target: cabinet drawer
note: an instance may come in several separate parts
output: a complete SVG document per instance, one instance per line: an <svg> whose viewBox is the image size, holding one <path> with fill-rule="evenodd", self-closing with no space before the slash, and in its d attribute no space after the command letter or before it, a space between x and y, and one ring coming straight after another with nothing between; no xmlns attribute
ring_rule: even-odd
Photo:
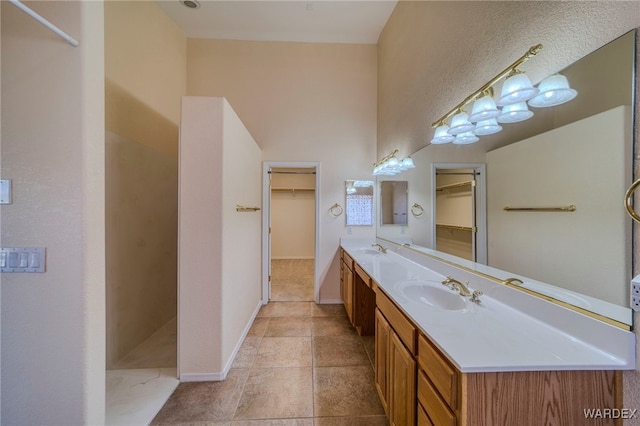
<svg viewBox="0 0 640 426"><path fill-rule="evenodd" d="M345 252L343 252L343 261L349 269L353 270L353 259Z"/></svg>
<svg viewBox="0 0 640 426"><path fill-rule="evenodd" d="M356 263L355 264L355 271L362 280L367 287L371 287L371 279L365 271Z"/></svg>
<svg viewBox="0 0 640 426"><path fill-rule="evenodd" d="M419 406L422 405L432 423L439 426L456 426L456 420L455 416L427 378L423 371L418 370L418 396Z"/></svg>
<svg viewBox="0 0 640 426"><path fill-rule="evenodd" d="M416 331L414 326L386 295L375 285L376 293L376 304L378 308L386 318L403 343L409 350L412 354L416 354Z"/></svg>
<svg viewBox="0 0 640 426"><path fill-rule="evenodd" d="M418 362L442 397L451 408L457 409L457 385L458 375L455 369L424 336L420 335L418 339Z"/></svg>

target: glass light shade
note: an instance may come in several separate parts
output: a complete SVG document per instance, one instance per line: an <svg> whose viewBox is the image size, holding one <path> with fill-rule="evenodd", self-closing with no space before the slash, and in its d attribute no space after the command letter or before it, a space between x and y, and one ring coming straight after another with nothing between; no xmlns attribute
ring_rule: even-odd
<svg viewBox="0 0 640 426"><path fill-rule="evenodd" d="M405 170L415 168L415 165L413 161L410 156L408 156L404 158L401 163L401 167Z"/></svg>
<svg viewBox="0 0 640 426"><path fill-rule="evenodd" d="M476 129L472 132L476 135L480 136L494 134L499 132L503 129L497 122L496 118L491 118L491 119L480 121L476 124Z"/></svg>
<svg viewBox="0 0 640 426"><path fill-rule="evenodd" d="M533 107L549 107L559 105L569 101L576 97L577 91L569 87L569 83L566 77L560 74L556 74L548 77L540 82L538 87L540 93L532 99L528 101L528 104Z"/></svg>
<svg viewBox="0 0 640 426"><path fill-rule="evenodd" d="M513 123L522 121L526 120L530 118L534 115L528 108L526 102L520 102L518 103L504 106L502 109L502 114L497 118L497 122L502 123Z"/></svg>
<svg viewBox="0 0 640 426"><path fill-rule="evenodd" d="M456 135L467 132L471 131L475 126L469 122L468 118L468 114L464 112L460 112L452 117L450 128L448 132L452 135Z"/></svg>
<svg viewBox="0 0 640 426"><path fill-rule="evenodd" d="M526 101L535 97L538 93L538 89L533 86L527 76L522 73L518 73L506 79L503 85L500 97L496 103L497 105L502 106Z"/></svg>
<svg viewBox="0 0 640 426"><path fill-rule="evenodd" d="M395 156L388 159L374 169L374 174L379 175L392 176L400 172L401 172L398 159ZM377 173L376 171L377 168Z"/></svg>
<svg viewBox="0 0 640 426"><path fill-rule="evenodd" d="M481 98L476 100L473 106L472 112L469 117L469 121L473 122L477 122L494 118L500 115L501 113L492 97L488 95Z"/></svg>
<svg viewBox="0 0 640 426"><path fill-rule="evenodd" d="M435 132L434 137L431 141L432 144L442 144L451 142L456 138L448 133L450 127L446 125L442 125L437 127Z"/></svg>
<svg viewBox="0 0 640 426"><path fill-rule="evenodd" d="M469 144L477 142L480 139L470 131L464 133L458 134L453 142L455 144L463 145L464 144Z"/></svg>

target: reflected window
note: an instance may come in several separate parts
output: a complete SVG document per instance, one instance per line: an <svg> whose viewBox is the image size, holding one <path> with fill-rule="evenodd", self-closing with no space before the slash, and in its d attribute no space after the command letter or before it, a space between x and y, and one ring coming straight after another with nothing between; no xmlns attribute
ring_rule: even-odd
<svg viewBox="0 0 640 426"><path fill-rule="evenodd" d="M373 189L374 185L374 181L346 181L346 226L372 226L374 222L373 220L374 204Z"/></svg>

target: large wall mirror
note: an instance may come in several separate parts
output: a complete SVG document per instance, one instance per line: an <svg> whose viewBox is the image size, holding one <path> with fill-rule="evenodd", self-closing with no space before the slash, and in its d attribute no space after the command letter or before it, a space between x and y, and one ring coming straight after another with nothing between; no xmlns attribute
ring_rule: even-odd
<svg viewBox="0 0 640 426"><path fill-rule="evenodd" d="M624 211L624 193L633 180L633 119L635 64L635 30L606 45L561 71L579 95L569 103L549 108L532 109L536 115L528 121L504 125L505 130L497 134L482 137L475 147L430 145L411 155L417 167L402 175L409 183L408 204L420 203L428 213L435 200L432 170L433 163L485 163L486 169L487 263L481 264L434 250L435 219L431 213L418 218L410 216L403 234L378 226L377 237L400 243L411 242L413 248L501 280L516 277L525 282L524 288L598 315L619 325L632 325L632 312L629 305L629 289L632 272L631 220ZM546 202L550 208L576 205L576 211L546 212L507 211L503 207L537 207Z"/></svg>

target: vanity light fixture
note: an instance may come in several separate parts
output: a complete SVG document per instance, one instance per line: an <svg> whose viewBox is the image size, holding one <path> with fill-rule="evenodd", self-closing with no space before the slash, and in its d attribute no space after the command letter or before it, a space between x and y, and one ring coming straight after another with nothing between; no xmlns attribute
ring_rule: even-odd
<svg viewBox="0 0 640 426"><path fill-rule="evenodd" d="M479 140L478 136L490 135L501 131L502 127L497 123L513 123L525 120L533 116L533 112L529 110L527 104L533 107L543 107L559 105L572 99L577 95L576 91L570 88L566 77L556 74L541 81L537 88L532 85L529 79L518 67L541 51L543 45L539 44L530 48L525 54L464 100L439 119L433 123L432 127L436 128L431 144L444 144L452 142L456 144L470 144ZM499 98L496 102L493 97L493 86L504 78ZM465 112L463 108L474 101L470 116ZM446 123L451 118L450 125Z"/></svg>
<svg viewBox="0 0 640 426"><path fill-rule="evenodd" d="M450 127L446 124L440 123L435 132L434 137L431 142L433 144L443 144L451 142L456 138L452 135L448 132Z"/></svg>
<svg viewBox="0 0 640 426"><path fill-rule="evenodd" d="M577 96L577 91L569 87L569 83L566 77L560 74L556 74L548 77L541 81L538 87L539 87L540 93L532 99L528 101L528 104L533 107L547 107L559 105L569 101Z"/></svg>
<svg viewBox="0 0 640 426"><path fill-rule="evenodd" d="M375 176L379 175L392 176L407 170L415 167L414 163L410 156L406 157L401 161L394 155L398 153L397 149L391 153L380 160L374 164L374 168L373 175Z"/></svg>
<svg viewBox="0 0 640 426"><path fill-rule="evenodd" d="M496 104L493 98L493 90L490 88L488 91L484 92L482 97L476 100L473 106L472 112L470 116L469 115L469 120L473 122L478 122L498 117L501 113Z"/></svg>
<svg viewBox="0 0 640 426"><path fill-rule="evenodd" d="M473 130L475 126L469 121L469 117L467 113L459 110L456 115L455 114L451 120L451 125L448 131L451 135L456 135L467 132Z"/></svg>
<svg viewBox="0 0 640 426"><path fill-rule="evenodd" d="M526 101L535 97L540 91L532 85L530 80L523 72L516 69L513 69L503 84L501 95L495 105L503 106Z"/></svg>

